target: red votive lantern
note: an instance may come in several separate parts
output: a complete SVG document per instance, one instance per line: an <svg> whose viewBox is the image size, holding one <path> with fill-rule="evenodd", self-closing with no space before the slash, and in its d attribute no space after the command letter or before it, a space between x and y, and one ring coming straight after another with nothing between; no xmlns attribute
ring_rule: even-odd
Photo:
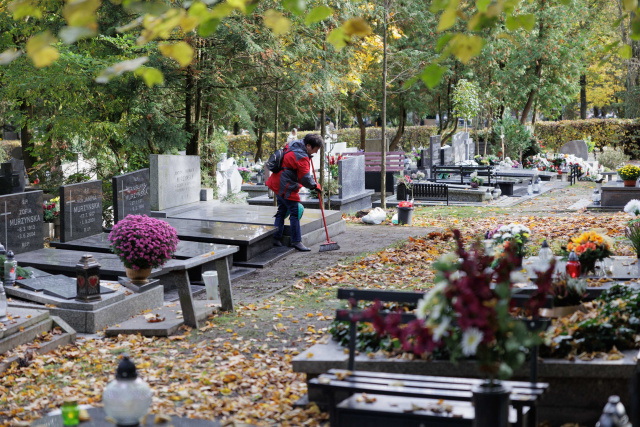
<svg viewBox="0 0 640 427"><path fill-rule="evenodd" d="M571 251L566 266L566 271L565 269L567 275L572 278L576 278L580 276L581 272L581 265L575 251Z"/></svg>

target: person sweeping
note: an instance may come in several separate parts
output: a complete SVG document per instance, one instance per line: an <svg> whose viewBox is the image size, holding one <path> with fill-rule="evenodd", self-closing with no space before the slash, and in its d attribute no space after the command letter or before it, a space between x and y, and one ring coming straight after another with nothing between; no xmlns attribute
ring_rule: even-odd
<svg viewBox="0 0 640 427"><path fill-rule="evenodd" d="M271 175L265 184L276 194L278 210L275 216L274 226L278 228L274 238L274 246L282 246L281 240L283 235L285 218L289 212L291 235L291 246L300 251L311 251L301 243L301 234L299 208L299 191L303 186L309 189L316 190L321 200L323 200L321 188L312 174L311 157L321 149L324 144L321 136L317 134L307 134L303 140L295 140L289 143L284 149L284 156L282 160L282 169L278 172Z"/></svg>

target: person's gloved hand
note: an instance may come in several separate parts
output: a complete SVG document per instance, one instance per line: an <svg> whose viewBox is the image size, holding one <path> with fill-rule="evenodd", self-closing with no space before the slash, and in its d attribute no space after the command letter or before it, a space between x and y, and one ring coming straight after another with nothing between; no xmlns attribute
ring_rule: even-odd
<svg viewBox="0 0 640 427"><path fill-rule="evenodd" d="M315 192L321 193L322 191L322 189L320 185L318 184L317 183L315 190L317 191Z"/></svg>

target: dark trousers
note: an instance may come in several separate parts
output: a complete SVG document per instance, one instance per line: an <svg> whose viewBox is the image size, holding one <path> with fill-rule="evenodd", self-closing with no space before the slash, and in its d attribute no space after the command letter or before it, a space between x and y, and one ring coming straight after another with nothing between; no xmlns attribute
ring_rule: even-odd
<svg viewBox="0 0 640 427"><path fill-rule="evenodd" d="M298 202L289 200L277 195L277 203L278 209L275 217L274 226L278 228L274 238L279 240L282 238L284 230L284 223L287 210L290 214L289 217L290 221L291 235L291 243L301 242L301 233L300 224L298 216Z"/></svg>

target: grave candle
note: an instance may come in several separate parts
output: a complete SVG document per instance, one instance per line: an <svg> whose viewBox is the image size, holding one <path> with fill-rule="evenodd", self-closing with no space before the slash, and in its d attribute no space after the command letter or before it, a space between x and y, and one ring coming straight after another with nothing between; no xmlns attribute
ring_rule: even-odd
<svg viewBox="0 0 640 427"><path fill-rule="evenodd" d="M76 266L77 280L77 294L76 299L85 302L93 301L101 299L100 290L100 279L99 275L101 265L94 259L92 255L84 254Z"/></svg>
<svg viewBox="0 0 640 427"><path fill-rule="evenodd" d="M16 278L17 262L15 259L13 251L9 250L6 257L4 264L4 281L7 286L12 286L15 282Z"/></svg>
<svg viewBox="0 0 640 427"><path fill-rule="evenodd" d="M581 265L575 251L571 251L565 268L566 274L572 278L576 278L580 276L581 272Z"/></svg>
<svg viewBox="0 0 640 427"><path fill-rule="evenodd" d="M8 320L7 313L7 300L5 291L1 281L0 284L0 322Z"/></svg>

